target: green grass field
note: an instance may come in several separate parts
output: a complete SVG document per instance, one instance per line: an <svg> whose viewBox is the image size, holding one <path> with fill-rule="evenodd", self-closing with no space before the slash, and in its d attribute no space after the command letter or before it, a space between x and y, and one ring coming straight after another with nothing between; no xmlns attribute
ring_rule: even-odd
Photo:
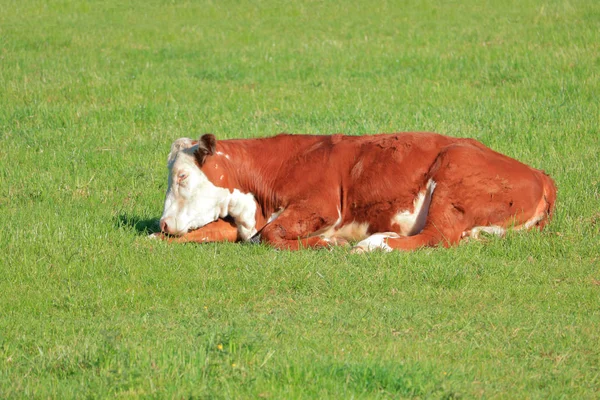
<svg viewBox="0 0 600 400"><path fill-rule="evenodd" d="M600 5L597 0L551 1L356 1L352 2L182 1L58 1L0 0L0 398L156 397L161 398L600 398ZM222 138L267 136L280 132L362 134L423 129L476 140L551 174L560 188L555 217L545 232L516 233L446 249L427 249L411 253L351 255L348 250L286 252L249 244L176 245L146 239L160 215L167 182L166 159L172 140L211 132Z"/></svg>

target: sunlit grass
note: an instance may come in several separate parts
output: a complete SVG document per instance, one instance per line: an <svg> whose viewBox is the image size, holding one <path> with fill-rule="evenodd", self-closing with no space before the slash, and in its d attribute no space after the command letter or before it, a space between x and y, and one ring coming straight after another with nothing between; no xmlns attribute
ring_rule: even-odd
<svg viewBox="0 0 600 400"><path fill-rule="evenodd" d="M600 386L600 186L598 157L600 117L600 6L593 1L527 2L295 2L169 2L4 1L0 6L0 359L0 397L333 398L407 397L594 398ZM268 136L277 132L362 134L406 130L430 130L455 136L474 137L497 150L551 173L560 189L555 218L545 232L518 233L448 249L429 249L411 253L350 255L347 250L284 252L247 244L176 245L146 240L160 214L166 183L166 155L173 139L210 132L221 138Z"/></svg>

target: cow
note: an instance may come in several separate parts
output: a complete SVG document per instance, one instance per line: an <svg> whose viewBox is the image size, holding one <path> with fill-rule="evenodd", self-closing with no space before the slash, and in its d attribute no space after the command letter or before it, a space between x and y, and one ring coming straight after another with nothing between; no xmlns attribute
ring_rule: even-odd
<svg viewBox="0 0 600 400"><path fill-rule="evenodd" d="M342 135L303 135L281 134L266 138L218 140L211 134L204 134L197 140L182 138L173 142L168 159L168 184L163 213L160 219L161 239L200 242L221 241L258 241L280 249L320 248L354 243L353 252L412 250L430 246L452 246L467 238L478 238L481 233L504 235L508 229L543 228L552 214L556 198L556 185L546 173L492 150L476 140L423 132L400 133L358 136Z"/></svg>

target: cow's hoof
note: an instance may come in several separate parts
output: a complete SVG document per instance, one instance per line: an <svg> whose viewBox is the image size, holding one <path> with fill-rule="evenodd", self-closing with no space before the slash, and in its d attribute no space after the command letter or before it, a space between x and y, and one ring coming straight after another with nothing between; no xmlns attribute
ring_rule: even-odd
<svg viewBox="0 0 600 400"><path fill-rule="evenodd" d="M261 236L260 233L257 233L249 239L246 241L253 244L260 244L261 240Z"/></svg>

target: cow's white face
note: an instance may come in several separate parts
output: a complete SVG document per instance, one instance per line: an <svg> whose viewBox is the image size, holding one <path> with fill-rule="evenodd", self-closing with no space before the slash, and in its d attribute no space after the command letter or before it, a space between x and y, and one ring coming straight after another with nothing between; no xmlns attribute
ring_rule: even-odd
<svg viewBox="0 0 600 400"><path fill-rule="evenodd" d="M186 138L175 141L172 146L168 162L169 171L168 184L163 214L160 220L160 227L163 232L174 235L182 235L193 229L197 229L222 217L227 216L227 211L230 198L230 193L228 189L218 187L212 184L196 163L194 153L196 147L192 145L192 140Z"/></svg>

